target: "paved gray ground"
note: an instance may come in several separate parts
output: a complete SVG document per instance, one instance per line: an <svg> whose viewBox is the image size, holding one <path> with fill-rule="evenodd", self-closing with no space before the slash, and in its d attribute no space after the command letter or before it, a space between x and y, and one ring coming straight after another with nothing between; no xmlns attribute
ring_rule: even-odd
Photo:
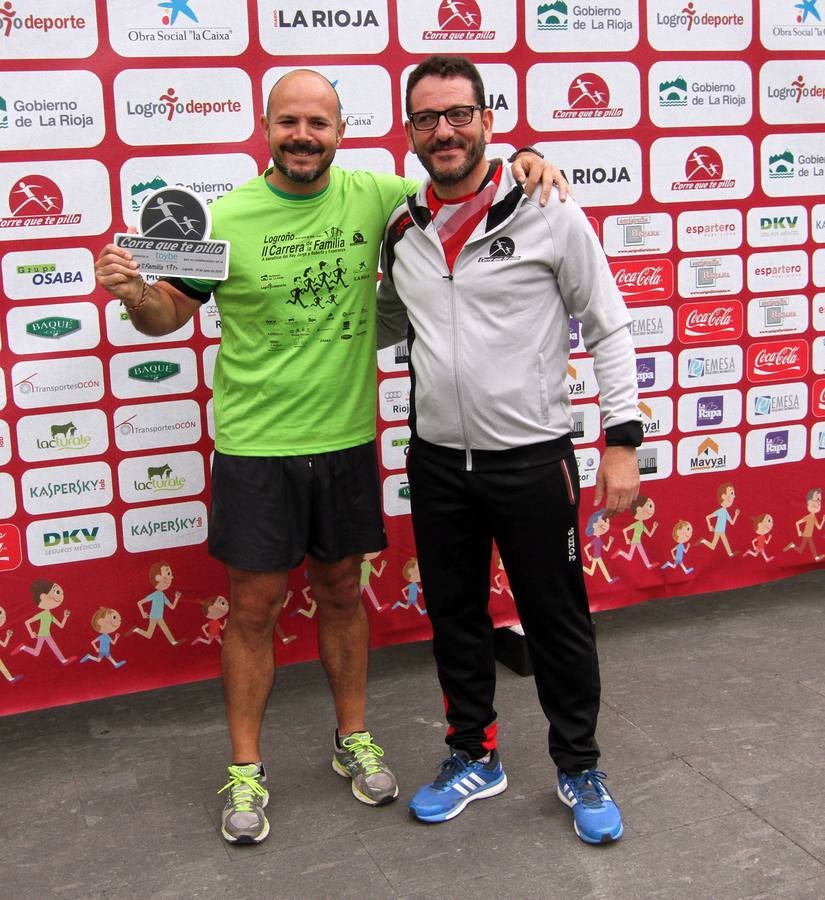
<svg viewBox="0 0 825 900"><path fill-rule="evenodd" d="M429 644L402 645L373 652L370 685L370 720L403 787L400 802L375 810L358 803L330 766L333 709L317 662L282 670L266 723L272 835L260 848L228 848L215 827L227 748L219 683L214 681L0 719L0 898L214 898L531 898L812 898L825 897L825 666L825 572L818 570L778 583L720 594L651 602L597 616L604 689L599 731L610 786L622 806L626 827L624 840L609 847L587 847L574 836L568 810L554 796L545 732L531 680L500 667L497 701L501 751L511 787L497 798L476 802L451 823L426 827L408 819L405 801L442 760L444 731Z"/></svg>

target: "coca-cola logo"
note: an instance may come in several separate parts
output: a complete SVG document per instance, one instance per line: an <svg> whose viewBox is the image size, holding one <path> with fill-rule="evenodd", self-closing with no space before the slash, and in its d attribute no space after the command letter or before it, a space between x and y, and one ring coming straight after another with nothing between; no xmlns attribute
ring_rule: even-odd
<svg viewBox="0 0 825 900"><path fill-rule="evenodd" d="M674 270L671 261L663 258L638 261L629 261L625 260L610 262L610 268L617 286L628 304L654 300L667 300L672 296L674 288Z"/></svg>
<svg viewBox="0 0 825 900"><path fill-rule="evenodd" d="M811 396L812 414L816 417L821 418L825 418L825 379L819 379L814 382L812 389Z"/></svg>
<svg viewBox="0 0 825 900"><path fill-rule="evenodd" d="M756 383L792 379L797 379L806 375L809 369L809 347L807 342L803 340L763 342L751 345L747 352L747 369L749 381Z"/></svg>
<svg viewBox="0 0 825 900"><path fill-rule="evenodd" d="M698 343L719 340L735 340L741 336L744 326L744 308L739 300L731 301L706 301L682 304L678 310L677 317L679 338L684 343Z"/></svg>

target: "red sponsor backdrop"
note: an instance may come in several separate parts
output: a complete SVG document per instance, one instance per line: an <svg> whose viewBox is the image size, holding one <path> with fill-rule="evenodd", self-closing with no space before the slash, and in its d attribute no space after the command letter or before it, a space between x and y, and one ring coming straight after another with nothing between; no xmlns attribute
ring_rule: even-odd
<svg viewBox="0 0 825 900"><path fill-rule="evenodd" d="M183 183L212 199L266 167L268 154L256 127L265 92L282 68L317 66L337 84L348 126L341 164L420 174L403 141L401 87L409 68L430 51L467 53L482 67L502 149L537 143L563 167L610 257L613 273L633 313L646 444L639 453L644 492L656 511L640 514L643 554L633 550L630 512L609 523L602 560L588 578L593 609L754 584L820 565L825 546L821 506L808 492L822 486L825 445L825 211L823 207L825 43L823 2L763 1L574 4L563 2L337 2L328 4L187 0L13 0L0 8L0 258L2 262L0 458L0 712L8 713L217 675L226 576L204 550L211 426L211 372L221 328L213 307L181 334L153 343L133 333L118 305L93 285L91 261L111 234L133 223L141 198L154 187ZM364 563L363 588L375 645L427 637L426 594L408 590L416 577L403 464L408 394L403 348L382 353L378 411L389 550ZM598 390L573 322L569 381L583 493L582 522L587 568L594 549L588 523L602 438L593 409ZM302 567L294 572L275 642L281 664L315 657L315 605ZM515 621L507 578L494 554L490 597L497 622ZM157 587L174 605L150 637L130 631L147 626L148 597Z"/></svg>

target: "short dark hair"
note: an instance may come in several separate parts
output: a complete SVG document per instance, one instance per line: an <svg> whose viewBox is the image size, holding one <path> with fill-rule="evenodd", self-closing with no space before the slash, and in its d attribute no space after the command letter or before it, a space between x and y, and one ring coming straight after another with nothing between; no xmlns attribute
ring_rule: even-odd
<svg viewBox="0 0 825 900"><path fill-rule="evenodd" d="M482 109L486 107L484 86L480 73L474 64L465 57L457 56L432 55L423 60L410 74L407 81L405 102L407 115L410 113L410 100L411 92L421 79L427 76L433 76L441 78L462 77L467 79L471 84L476 102Z"/></svg>

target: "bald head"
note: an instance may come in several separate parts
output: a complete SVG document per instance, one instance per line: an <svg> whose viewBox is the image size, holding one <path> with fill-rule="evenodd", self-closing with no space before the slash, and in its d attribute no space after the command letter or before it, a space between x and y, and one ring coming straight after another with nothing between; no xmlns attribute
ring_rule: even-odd
<svg viewBox="0 0 825 900"><path fill-rule="evenodd" d="M341 119L341 104L336 90L328 79L316 71L309 69L295 69L280 77L270 90L266 107L266 117L270 119L277 114L281 105L295 102L296 98L304 98L309 102L315 102L327 106L330 113L334 118L337 125Z"/></svg>

